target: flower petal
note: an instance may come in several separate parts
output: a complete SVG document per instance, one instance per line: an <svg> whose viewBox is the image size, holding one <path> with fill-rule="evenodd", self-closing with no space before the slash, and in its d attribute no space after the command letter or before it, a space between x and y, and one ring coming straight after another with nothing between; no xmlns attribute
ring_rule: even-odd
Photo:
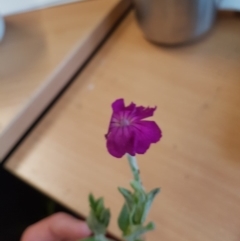
<svg viewBox="0 0 240 241"><path fill-rule="evenodd" d="M134 136L134 132L130 129L132 128L124 127L122 128L113 128L111 132L108 134L107 139L107 148L110 154L118 158L119 158L126 154L127 153L134 156L135 155L134 148L134 141L135 137Z"/></svg>
<svg viewBox="0 0 240 241"><path fill-rule="evenodd" d="M127 111L134 111L135 108L136 110L136 104L135 104L132 102L127 106L125 108L124 99L118 99L112 103L112 108L114 112Z"/></svg>
<svg viewBox="0 0 240 241"><path fill-rule="evenodd" d="M124 111L125 107L124 103L124 99L118 99L112 103L112 108L114 113L122 111Z"/></svg>
<svg viewBox="0 0 240 241"><path fill-rule="evenodd" d="M133 113L135 118L134 117L134 121L135 119L137 120L141 120L145 118L153 116L155 111L157 108L158 107L152 108L148 107L146 108L142 106L138 106L140 107L137 107L135 112Z"/></svg>
<svg viewBox="0 0 240 241"><path fill-rule="evenodd" d="M135 110L136 108L136 103L135 105L132 101L130 104L130 105L125 107L125 111L130 111L130 112Z"/></svg>
<svg viewBox="0 0 240 241"><path fill-rule="evenodd" d="M131 155L135 155L134 148L134 142L135 136L134 138L134 133L131 128L130 128L126 126L125 127L121 127L113 128L111 130L107 135L107 148L110 154L118 158L121 158L124 154L128 153Z"/></svg>
<svg viewBox="0 0 240 241"><path fill-rule="evenodd" d="M135 138L134 142L135 152L139 154L144 154L148 149L152 143L155 143L159 141L162 136L161 130L160 129L157 124L153 121L140 121L136 123L135 122L133 126L135 129Z"/></svg>

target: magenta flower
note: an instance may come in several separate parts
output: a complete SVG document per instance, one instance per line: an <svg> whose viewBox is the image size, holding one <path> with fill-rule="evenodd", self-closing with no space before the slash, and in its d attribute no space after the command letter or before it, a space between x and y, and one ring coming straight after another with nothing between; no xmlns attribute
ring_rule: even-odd
<svg viewBox="0 0 240 241"><path fill-rule="evenodd" d="M144 120L145 118L153 116L154 112L157 108L152 108L140 106L138 107L133 103L125 107L123 99L117 99L112 105L113 112L110 123L109 127L108 132L105 136L107 140L107 148L109 153L115 157L119 158L128 153L133 156L136 154L143 154L147 151L151 144L159 141L162 135L159 127L154 121Z"/></svg>

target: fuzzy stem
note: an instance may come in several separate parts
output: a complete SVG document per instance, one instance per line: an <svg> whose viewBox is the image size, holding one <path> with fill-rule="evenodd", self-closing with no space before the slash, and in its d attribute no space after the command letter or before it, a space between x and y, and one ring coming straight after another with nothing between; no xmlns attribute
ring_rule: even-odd
<svg viewBox="0 0 240 241"><path fill-rule="evenodd" d="M135 156L130 156L132 155L127 154L128 161L131 168L131 170L133 174L134 180L140 183L141 183L140 175L138 174L140 174L136 158Z"/></svg>

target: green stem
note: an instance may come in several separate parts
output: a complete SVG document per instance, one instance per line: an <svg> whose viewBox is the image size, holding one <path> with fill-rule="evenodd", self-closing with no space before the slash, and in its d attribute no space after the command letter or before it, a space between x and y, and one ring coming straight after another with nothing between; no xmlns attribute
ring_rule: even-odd
<svg viewBox="0 0 240 241"><path fill-rule="evenodd" d="M95 240L98 241L108 241L110 240L106 238L105 235L101 234L97 234L99 235L95 235Z"/></svg>
<svg viewBox="0 0 240 241"><path fill-rule="evenodd" d="M127 156L131 169L131 170L133 174L134 180L140 183L141 183L140 174L136 158L135 156L130 156L132 155L127 154Z"/></svg>

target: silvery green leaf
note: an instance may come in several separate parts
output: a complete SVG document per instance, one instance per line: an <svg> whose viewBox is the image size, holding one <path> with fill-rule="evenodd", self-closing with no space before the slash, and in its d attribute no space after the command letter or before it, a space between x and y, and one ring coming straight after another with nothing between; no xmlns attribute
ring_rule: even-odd
<svg viewBox="0 0 240 241"><path fill-rule="evenodd" d="M143 213L144 205L145 204L140 202L134 206L136 207L133 217L132 221L133 219L133 224L137 225L142 224L141 222Z"/></svg>
<svg viewBox="0 0 240 241"><path fill-rule="evenodd" d="M110 212L110 210L108 209L104 209L101 217L102 222L105 226L107 228L109 224L110 220L110 215L111 217Z"/></svg>
<svg viewBox="0 0 240 241"><path fill-rule="evenodd" d="M134 241L140 239L143 234L145 234L145 233L155 229L155 226L153 222L148 223L145 227L140 226L137 228L136 229L131 235L127 236L124 237L126 241Z"/></svg>
<svg viewBox="0 0 240 241"><path fill-rule="evenodd" d="M143 191L143 187L142 186L138 181L134 180L132 181L130 182L132 183L130 183L132 187L135 191L142 192Z"/></svg>
<svg viewBox="0 0 240 241"><path fill-rule="evenodd" d="M155 229L155 224L153 222L149 222L145 227L144 229L148 231L151 231Z"/></svg>
<svg viewBox="0 0 240 241"><path fill-rule="evenodd" d="M91 213L87 219L87 223L91 231L95 234L105 234L106 230L106 229L105 225L99 222L94 214L94 213L91 212Z"/></svg>
<svg viewBox="0 0 240 241"><path fill-rule="evenodd" d="M134 205L131 209L129 215L129 219L130 225L134 225L134 220L133 222L135 212L136 210L136 205Z"/></svg>
<svg viewBox="0 0 240 241"><path fill-rule="evenodd" d="M141 221L139 222L144 223L150 210L152 204L154 199L156 196L160 191L160 189L158 188L156 188L154 189L147 194L147 199L143 207L143 210L141 220Z"/></svg>
<svg viewBox="0 0 240 241"><path fill-rule="evenodd" d="M134 191L134 195L135 203L142 202L142 203L145 202L147 197L146 198L146 194L143 188L140 183L134 180L134 181L131 182L131 185L135 192Z"/></svg>
<svg viewBox="0 0 240 241"><path fill-rule="evenodd" d="M105 209L102 209L100 215L99 213L98 218L101 223L104 222L105 218Z"/></svg>
<svg viewBox="0 0 240 241"><path fill-rule="evenodd" d="M124 235L127 233L130 222L129 223L130 218L130 214L126 204L124 204L120 213L118 220L118 225L119 227L122 231Z"/></svg>
<svg viewBox="0 0 240 241"><path fill-rule="evenodd" d="M135 181L132 182L132 187L133 187L135 191L134 194L134 203L135 209L134 214L132 218L132 221L134 225L137 225L142 224L142 217L144 212L144 208L146 203L148 199L147 200L147 195L143 189L139 187L139 183Z"/></svg>
<svg viewBox="0 0 240 241"><path fill-rule="evenodd" d="M130 191L124 188L120 187L118 189L124 197L127 205L130 210L134 204L133 195Z"/></svg>
<svg viewBox="0 0 240 241"><path fill-rule="evenodd" d="M105 208L103 198L95 199L93 195L91 193L89 196L89 201L91 209L90 213L87 219L87 222L89 227L95 235L100 235L105 234L107 226L108 226L110 219L110 210Z"/></svg>
<svg viewBox="0 0 240 241"><path fill-rule="evenodd" d="M81 241L114 241L112 240L107 238L103 235L94 235L96 236L86 238L84 239L78 240Z"/></svg>
<svg viewBox="0 0 240 241"><path fill-rule="evenodd" d="M95 237L87 237L89 238L78 240L81 241L96 241Z"/></svg>
<svg viewBox="0 0 240 241"><path fill-rule="evenodd" d="M99 216L101 215L99 214L103 211L101 210L104 210L104 203L103 198L99 198L96 202L95 211L96 215Z"/></svg>
<svg viewBox="0 0 240 241"><path fill-rule="evenodd" d="M89 201L91 209L95 210L95 199L93 195L94 194L89 194Z"/></svg>
<svg viewBox="0 0 240 241"><path fill-rule="evenodd" d="M111 241L109 239L104 236L106 235L95 235L95 241Z"/></svg>

